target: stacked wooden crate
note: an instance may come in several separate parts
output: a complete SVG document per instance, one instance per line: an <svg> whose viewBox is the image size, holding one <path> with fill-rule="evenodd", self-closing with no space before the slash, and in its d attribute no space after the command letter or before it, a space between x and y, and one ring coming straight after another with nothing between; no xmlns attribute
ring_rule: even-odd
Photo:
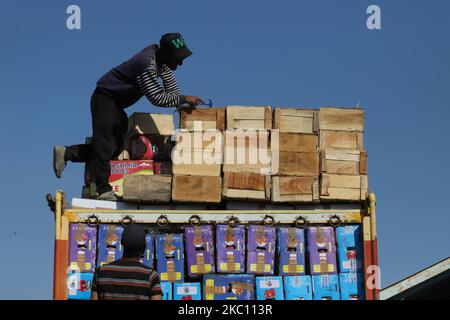
<svg viewBox="0 0 450 320"><path fill-rule="evenodd" d="M171 161L170 157L172 147L171 136L174 132L174 126L173 115L169 114L161 114L133 113L129 118L128 126L129 128L129 138L126 153L132 161L147 160L152 161L153 171L154 175L125 175L123 179L123 198L125 201L145 203L168 203L171 199L171 188L172 182Z"/></svg>
<svg viewBox="0 0 450 320"><path fill-rule="evenodd" d="M368 184L366 172L366 164L367 154L363 147L364 113L363 109L348 109L329 107L321 107L319 113L319 140L320 162L321 179L320 184L320 199L332 201L358 201L366 199Z"/></svg>
<svg viewBox="0 0 450 320"><path fill-rule="evenodd" d="M226 108L227 116L227 129L224 133L223 195L225 199L268 201L270 198L270 185L271 181L270 176L271 167L270 152L270 130L272 126L272 110L270 106L252 107L230 106Z"/></svg>
<svg viewBox="0 0 450 320"><path fill-rule="evenodd" d="M187 202L220 203L221 199L221 185L222 181L221 176L222 150L222 132L225 128L225 108L209 108L207 109L183 110L180 115L180 125L181 129L175 135L176 145L172 156L174 177L173 180L172 199L177 202Z"/></svg>
<svg viewBox="0 0 450 320"><path fill-rule="evenodd" d="M291 203L314 202L319 201L319 160L317 127L318 115L318 111L313 109L275 108L274 129L278 129L272 132L271 147L272 153L272 171L274 175L272 178L272 202L277 203Z"/></svg>

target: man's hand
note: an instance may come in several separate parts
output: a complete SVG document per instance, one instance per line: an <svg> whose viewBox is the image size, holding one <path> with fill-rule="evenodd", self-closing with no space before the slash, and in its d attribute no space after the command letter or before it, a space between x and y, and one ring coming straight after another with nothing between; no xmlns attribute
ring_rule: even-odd
<svg viewBox="0 0 450 320"><path fill-rule="evenodd" d="M203 104L204 102L197 96L185 96L186 103L189 104L190 107L195 107L199 104Z"/></svg>

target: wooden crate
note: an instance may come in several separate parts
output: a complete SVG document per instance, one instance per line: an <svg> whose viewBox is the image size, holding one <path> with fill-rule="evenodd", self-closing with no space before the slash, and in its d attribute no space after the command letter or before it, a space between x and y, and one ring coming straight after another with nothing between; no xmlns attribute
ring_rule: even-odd
<svg viewBox="0 0 450 320"><path fill-rule="evenodd" d="M367 153L364 151L355 150L351 149L324 149L320 151L320 169L322 173L336 174L355 175L365 175L367 172L366 168L367 166Z"/></svg>
<svg viewBox="0 0 450 320"><path fill-rule="evenodd" d="M138 134L142 134L171 135L174 133L174 119L172 114L160 114L138 113L133 113L128 120L128 126L130 135Z"/></svg>
<svg viewBox="0 0 450 320"><path fill-rule="evenodd" d="M255 132L251 132L240 130L228 130L224 132L223 171L226 172L243 172L256 173L269 172L271 168L270 154L271 156L269 137L270 131L256 131L255 135L253 135Z"/></svg>
<svg viewBox="0 0 450 320"><path fill-rule="evenodd" d="M277 203L294 203L315 202L319 201L319 176L311 177L303 177L281 176L272 176L272 202Z"/></svg>
<svg viewBox="0 0 450 320"><path fill-rule="evenodd" d="M320 130L319 133L319 149L328 148L335 148L350 149L363 150L363 133L359 132L342 131L338 131Z"/></svg>
<svg viewBox="0 0 450 320"><path fill-rule="evenodd" d="M130 202L151 203L165 203L170 202L171 198L172 175L128 175L124 177L123 186L123 199Z"/></svg>
<svg viewBox="0 0 450 320"><path fill-rule="evenodd" d="M235 106L230 106L226 108L227 118L227 129L252 129L256 130L267 129L272 129L272 110L270 106L253 107Z"/></svg>
<svg viewBox="0 0 450 320"><path fill-rule="evenodd" d="M277 138L276 133L272 132L271 135L271 143L270 143L272 151L291 152L316 152L318 149L318 136L313 134L291 133L279 133Z"/></svg>
<svg viewBox="0 0 450 320"><path fill-rule="evenodd" d="M221 185L222 181L221 177L203 176L173 175L172 196L172 200L176 202L191 202L214 203L221 203Z"/></svg>
<svg viewBox="0 0 450 320"><path fill-rule="evenodd" d="M357 108L347 108L325 107L321 107L319 111L319 130L328 130L349 131L364 132L364 110Z"/></svg>
<svg viewBox="0 0 450 320"><path fill-rule="evenodd" d="M222 131L226 130L225 121L225 108L198 108L191 110L181 110L180 127L183 129L194 130L194 122L200 122L202 130L206 130L215 129Z"/></svg>
<svg viewBox="0 0 450 320"><path fill-rule="evenodd" d="M319 152L278 152L276 155L275 152L272 156L272 172L277 175L290 176L319 176ZM278 158L278 164L276 160L277 160Z"/></svg>
<svg viewBox="0 0 450 320"><path fill-rule="evenodd" d="M366 175L346 175L328 174L322 173L320 183L320 200L339 201L363 201L366 199L368 186L368 180Z"/></svg>
<svg viewBox="0 0 450 320"><path fill-rule="evenodd" d="M223 197L226 199L236 199L259 200L266 201L270 199L270 176L266 175L261 175L256 173L238 172L224 172L223 185Z"/></svg>
<svg viewBox="0 0 450 320"><path fill-rule="evenodd" d="M280 133L308 133L312 134L317 132L318 128L318 110L310 109L279 108L275 108L274 117L274 122L273 129L279 129Z"/></svg>
<svg viewBox="0 0 450 320"><path fill-rule="evenodd" d="M172 169L174 174L179 175L190 175L213 176L221 176L222 152L222 134L219 132L195 132L179 131L175 136L177 143L172 153L172 159L173 165Z"/></svg>

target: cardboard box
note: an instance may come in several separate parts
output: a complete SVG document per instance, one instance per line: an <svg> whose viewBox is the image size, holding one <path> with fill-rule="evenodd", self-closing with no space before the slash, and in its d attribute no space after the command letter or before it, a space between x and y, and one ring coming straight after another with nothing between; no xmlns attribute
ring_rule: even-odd
<svg viewBox="0 0 450 320"><path fill-rule="evenodd" d="M97 239L97 230L95 227L91 227L86 224L78 223L71 223L69 227L69 272L94 272L95 270L96 247Z"/></svg>
<svg viewBox="0 0 450 320"><path fill-rule="evenodd" d="M279 108L275 108L274 117L274 129L279 129L280 133L315 133L318 128L318 110L310 109Z"/></svg>
<svg viewBox="0 0 450 320"><path fill-rule="evenodd" d="M189 276L194 277L202 274L215 272L214 258L213 229L212 225L202 225L200 226L185 226L185 233L186 256L187 264L187 269Z"/></svg>
<svg viewBox="0 0 450 320"><path fill-rule="evenodd" d="M93 279L94 273L80 273L74 272L76 273L69 273L67 282L68 290L68 300L90 300L91 296L91 290L93 283Z"/></svg>
<svg viewBox="0 0 450 320"><path fill-rule="evenodd" d="M98 250L97 267L110 263L121 258L123 254L123 248L121 244L121 240L124 229L121 225L107 224L100 224L98 232Z"/></svg>
<svg viewBox="0 0 450 320"><path fill-rule="evenodd" d="M337 273L336 252L336 248L334 230L332 227L309 227L307 230L308 251L310 264L310 271L312 275L325 274L333 274Z"/></svg>
<svg viewBox="0 0 450 320"><path fill-rule="evenodd" d="M169 136L174 133L174 121L173 114L159 114L137 113L133 113L128 120L128 124L129 134L132 135L140 134L141 135L160 135Z"/></svg>
<svg viewBox="0 0 450 320"><path fill-rule="evenodd" d="M245 227L241 225L235 227L231 227L228 225L217 225L216 230L217 272L222 273L245 273L245 244L246 240L245 233Z"/></svg>
<svg viewBox="0 0 450 320"><path fill-rule="evenodd" d="M266 275L273 275L274 271L275 238L275 228L270 226L250 225L248 231L247 248L248 252L247 257L247 273Z"/></svg>
<svg viewBox="0 0 450 320"><path fill-rule="evenodd" d="M164 281L160 282L162 293L163 293L162 300L173 300L173 293L172 284L171 282L167 282Z"/></svg>
<svg viewBox="0 0 450 320"><path fill-rule="evenodd" d="M334 274L332 275L316 275L312 276L313 282L313 290L314 300L340 300L339 283L338 274Z"/></svg>
<svg viewBox="0 0 450 320"><path fill-rule="evenodd" d="M274 276L270 277L256 277L256 290L257 300L284 300L284 296L283 281L281 276Z"/></svg>
<svg viewBox="0 0 450 320"><path fill-rule="evenodd" d="M312 300L313 298L312 287L311 276L307 275L303 276L283 276L284 284L285 296L285 300Z"/></svg>
<svg viewBox="0 0 450 320"><path fill-rule="evenodd" d="M197 109L189 110L181 109L180 118L180 126L182 129L193 130L198 130L203 131L207 130L216 129L221 131L225 131L225 108L195 108Z"/></svg>
<svg viewBox="0 0 450 320"><path fill-rule="evenodd" d="M122 197L123 193L123 180L124 176L133 174L152 175L154 174L153 167L153 160L129 160L127 161L110 161L111 173L108 180L110 184L117 196Z"/></svg>
<svg viewBox="0 0 450 320"><path fill-rule="evenodd" d="M148 160L163 161L167 161L171 159L171 153L174 146L175 145L170 136L150 135L137 135L130 138L130 142L129 153L130 159L135 160Z"/></svg>
<svg viewBox="0 0 450 320"><path fill-rule="evenodd" d="M201 294L201 283L198 283L194 282L192 283L174 283L173 286L173 300L201 300L202 295Z"/></svg>
<svg viewBox="0 0 450 320"><path fill-rule="evenodd" d="M161 281L178 282L184 281L184 257L183 234L156 234L156 251L157 270Z"/></svg>
<svg viewBox="0 0 450 320"><path fill-rule="evenodd" d="M297 228L286 228L278 228L277 233L277 242L279 270L279 275L301 275L305 274L305 243L304 230Z"/></svg>
<svg viewBox="0 0 450 320"><path fill-rule="evenodd" d="M229 106L226 108L227 120L227 129L245 129L243 130L251 129L253 130L270 129L272 128L272 110L270 106Z"/></svg>
<svg viewBox="0 0 450 320"><path fill-rule="evenodd" d="M364 273L356 273L350 272L352 273L343 273L339 274L339 278L341 297L342 300L364 300Z"/></svg>
<svg viewBox="0 0 450 320"><path fill-rule="evenodd" d="M207 274L203 278L203 294L204 300L254 300L254 290L255 280L254 275L242 274L231 275Z"/></svg>
<svg viewBox="0 0 450 320"><path fill-rule="evenodd" d="M336 237L338 254L339 272L343 273L354 272L362 272L364 267L363 266L363 251L362 242L363 242L360 225L346 225L344 226L338 226L336 229Z"/></svg>

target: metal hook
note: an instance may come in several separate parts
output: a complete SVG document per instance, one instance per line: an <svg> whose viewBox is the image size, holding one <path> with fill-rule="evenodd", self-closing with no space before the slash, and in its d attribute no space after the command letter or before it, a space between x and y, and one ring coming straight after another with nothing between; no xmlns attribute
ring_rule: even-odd
<svg viewBox="0 0 450 320"><path fill-rule="evenodd" d="M189 224L193 226L199 226L201 223L201 219L198 215L194 215L189 218Z"/></svg>
<svg viewBox="0 0 450 320"><path fill-rule="evenodd" d="M128 216L126 216L121 220L121 224L124 228L134 223L132 217Z"/></svg>
<svg viewBox="0 0 450 320"><path fill-rule="evenodd" d="M300 228L301 227L306 227L308 223L308 222L304 217L300 216L299 217L298 216L294 222L295 226Z"/></svg>
<svg viewBox="0 0 450 320"><path fill-rule="evenodd" d="M87 225L90 227L95 227L99 224L99 220L97 216L93 215L89 216L86 220Z"/></svg>
<svg viewBox="0 0 450 320"><path fill-rule="evenodd" d="M168 219L165 215L161 215L161 216L157 218L156 223L158 226L162 227L169 224L169 220Z"/></svg>
<svg viewBox="0 0 450 320"><path fill-rule="evenodd" d="M228 225L232 228L234 228L238 226L240 222L238 218L233 216L228 219Z"/></svg>
<svg viewBox="0 0 450 320"><path fill-rule="evenodd" d="M329 223L331 226L336 227L340 225L341 223L341 218L340 220L339 216L335 215L333 216L329 219Z"/></svg>
<svg viewBox="0 0 450 320"><path fill-rule="evenodd" d="M268 226L272 226L274 223L274 218L272 216L266 215L263 219L262 221L264 225Z"/></svg>

